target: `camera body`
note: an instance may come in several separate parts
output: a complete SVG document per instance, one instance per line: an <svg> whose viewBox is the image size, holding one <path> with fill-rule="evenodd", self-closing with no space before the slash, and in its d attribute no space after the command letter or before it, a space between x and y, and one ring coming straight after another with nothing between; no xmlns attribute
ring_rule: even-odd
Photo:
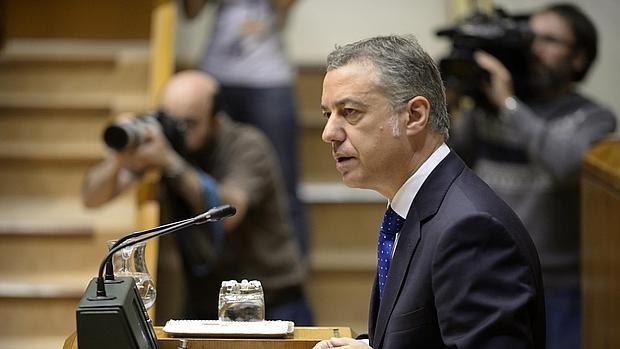
<svg viewBox="0 0 620 349"><path fill-rule="evenodd" d="M527 80L530 76L529 69L529 62L530 50L534 35L526 22L529 16L509 16L499 9L492 15L477 13L465 18L454 26L438 30L435 35L450 39L452 43L452 50L448 55L440 60L439 67L447 87L454 89L461 94L472 97L476 104L484 106L490 104L481 90L481 84L489 79L489 73L478 66L473 57L474 51L481 50L494 56L508 69L512 76L516 96L521 96L527 93Z"/></svg>
<svg viewBox="0 0 620 349"><path fill-rule="evenodd" d="M142 114L132 119L128 122L119 123L117 122L111 124L106 127L103 133L103 139L105 144L110 148L118 152L135 148L142 144L146 141L146 129L147 125L152 125L160 129L176 152L182 155L185 153L184 132L184 126L174 118L168 115L163 110L157 110Z"/></svg>

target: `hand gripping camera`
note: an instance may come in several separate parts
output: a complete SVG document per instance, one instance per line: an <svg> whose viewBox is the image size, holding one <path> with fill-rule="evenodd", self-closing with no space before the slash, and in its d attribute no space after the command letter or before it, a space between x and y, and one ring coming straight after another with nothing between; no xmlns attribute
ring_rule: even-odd
<svg viewBox="0 0 620 349"><path fill-rule="evenodd" d="M119 152L130 149L135 148L146 141L146 129L147 125L154 125L160 129L176 152L183 155L185 149L184 142L184 128L182 124L172 117L167 115L163 110L157 110L137 116L128 122L120 123L116 122L111 124L106 127L103 133L103 140L108 147Z"/></svg>
<svg viewBox="0 0 620 349"><path fill-rule="evenodd" d="M529 61L530 49L534 36L527 23L528 16L509 16L499 9L492 16L478 12L465 18L454 26L438 30L435 35L449 38L452 43L452 51L439 62L439 67L448 88L452 88L464 95L472 97L475 103L484 106L490 104L480 89L482 82L489 79L489 74L477 65L472 54L479 49L496 57L512 74L513 82L516 95L521 96L527 93L527 80L530 74L529 69Z"/></svg>

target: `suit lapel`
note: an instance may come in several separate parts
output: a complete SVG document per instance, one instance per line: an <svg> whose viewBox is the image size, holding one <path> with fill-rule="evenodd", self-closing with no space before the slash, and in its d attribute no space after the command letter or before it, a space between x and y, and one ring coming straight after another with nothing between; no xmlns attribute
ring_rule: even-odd
<svg viewBox="0 0 620 349"><path fill-rule="evenodd" d="M371 345L375 348L379 348L383 340L388 322L390 318L411 264L411 260L418 247L421 237L421 228L425 221L436 213L439 208L444 197L452 183L465 167L463 162L451 151L441 163L433 170L420 189L411 206L406 220L402 228L388 275L388 281L385 287L383 299L379 302L376 280L373 287L370 311L371 326L368 327L371 335ZM376 319L373 329L372 319Z"/></svg>

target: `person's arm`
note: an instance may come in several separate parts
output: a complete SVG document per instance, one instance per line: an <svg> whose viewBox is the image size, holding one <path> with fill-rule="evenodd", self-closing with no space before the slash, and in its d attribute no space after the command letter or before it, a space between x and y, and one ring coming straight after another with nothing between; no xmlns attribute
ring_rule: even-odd
<svg viewBox="0 0 620 349"><path fill-rule="evenodd" d="M530 157L540 164L559 181L578 181L582 161L585 154L592 145L614 130L616 125L616 119L610 111L593 105L575 110L569 115L548 121L539 117L525 104L515 98L508 103L515 102L509 109L504 107L502 118L522 140Z"/></svg>
<svg viewBox="0 0 620 349"><path fill-rule="evenodd" d="M511 76L507 69L494 57L483 52L478 52L475 57L478 64L490 73L491 80L485 91L490 100L498 107L501 118L521 141L524 145L528 155L542 166L559 181L573 181L577 180L583 156L593 144L615 130L616 124L616 118L610 111L594 105L577 110L572 110L564 116L551 120L545 120L537 115L527 106L514 96Z"/></svg>
<svg viewBox="0 0 620 349"><path fill-rule="evenodd" d="M207 174L187 163L170 145L162 132L156 127L152 125L147 125L147 141L130 153L130 157L126 161L132 163L132 168L155 169L161 170L163 179L167 181L175 192L182 198L195 214L199 214L212 207L210 203L214 202L231 204L237 208L237 215L223 221L224 229L228 231L233 229L243 217L247 205L245 197L237 189L222 186ZM216 200L209 200L216 196Z"/></svg>
<svg viewBox="0 0 620 349"><path fill-rule="evenodd" d="M243 219L247 210L248 200L246 193L242 190L233 186L226 185L222 185L206 173L199 169L195 168L188 164L181 157L177 156L171 159L163 168L163 174L164 178L185 201L193 209L194 213L198 214L205 211L215 205L215 202L229 204L235 207L237 211L235 215L223 221L223 226L225 231L232 231Z"/></svg>
<svg viewBox="0 0 620 349"><path fill-rule="evenodd" d="M272 7L274 11L276 18L276 25L278 30L282 30L285 26L288 18L288 14L291 7L295 2L295 0L271 0Z"/></svg>
<svg viewBox="0 0 620 349"><path fill-rule="evenodd" d="M130 186L135 179L136 175L125 167L122 157L117 154L110 154L105 160L89 169L85 176L81 191L81 199L84 206L92 208L99 207L108 202L124 191L128 187Z"/></svg>
<svg viewBox="0 0 620 349"><path fill-rule="evenodd" d="M204 6L209 0L181 0L181 3L184 15L189 19L192 19L196 17L201 11Z"/></svg>

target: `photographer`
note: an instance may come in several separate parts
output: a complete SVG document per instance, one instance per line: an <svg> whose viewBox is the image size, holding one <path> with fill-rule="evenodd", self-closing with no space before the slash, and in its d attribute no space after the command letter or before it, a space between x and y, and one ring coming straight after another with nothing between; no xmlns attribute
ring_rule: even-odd
<svg viewBox="0 0 620 349"><path fill-rule="evenodd" d="M167 84L161 97L158 123L148 116L133 117L127 114L120 116L114 127L144 134L137 144L112 153L101 163L90 169L86 175L82 192L83 203L89 207L97 207L111 200L139 178L148 169L159 169L162 175L158 190L162 223L189 218L213 206L226 203L237 207L237 214L223 222L223 235L217 225L194 227L182 232L160 238L158 262L158 283L157 318L159 322L174 318L217 319L218 293L222 280L258 279L264 286L266 319L290 320L300 325L311 324L311 315L302 287L305 273L286 210L286 198L276 158L269 142L257 129L231 121L224 113L216 111L218 85L213 78L199 71L186 71L175 74ZM173 137L168 137L171 121L182 129L180 146ZM185 292L183 310L171 305L179 302ZM177 281L180 276L185 279L185 283ZM110 128L106 132L106 141Z"/></svg>
<svg viewBox="0 0 620 349"><path fill-rule="evenodd" d="M471 166L518 214L531 234L540 254L544 280L547 318L547 348L578 348L580 343L579 243L580 235L579 175L582 158L591 146L615 129L616 119L611 111L576 92L576 85L584 79L597 54L597 33L593 23L574 5L558 4L535 12L529 19L529 26L533 34L529 55L528 76L518 76L493 55L480 51L474 53L475 62L489 73L489 79L480 86L491 107L478 105L455 120L451 141L453 146L463 157L472 161ZM516 95L513 82L518 79L525 82L526 93Z"/></svg>

